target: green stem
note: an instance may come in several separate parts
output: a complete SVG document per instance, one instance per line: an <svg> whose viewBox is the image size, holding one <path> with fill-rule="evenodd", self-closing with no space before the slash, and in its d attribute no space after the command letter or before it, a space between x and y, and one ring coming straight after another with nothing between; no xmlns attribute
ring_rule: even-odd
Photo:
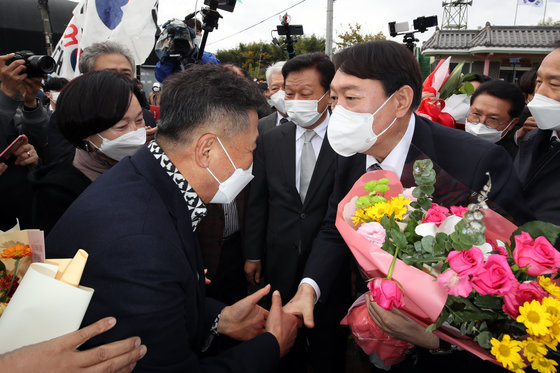
<svg viewBox="0 0 560 373"><path fill-rule="evenodd" d="M389 269L387 276L387 279L392 279L392 275L397 258L398 253L400 248L396 247L392 262Z"/></svg>
<svg viewBox="0 0 560 373"><path fill-rule="evenodd" d="M421 263L436 262L440 261L445 260L448 258L446 257L431 257L433 258L425 259L414 259L410 258L406 259L407 264L414 263Z"/></svg>
<svg viewBox="0 0 560 373"><path fill-rule="evenodd" d="M10 293L11 289L15 280L17 272L19 262L21 258L17 257L19 258L15 258L16 261L14 267L14 271L13 273L11 282L6 293L6 298Z"/></svg>

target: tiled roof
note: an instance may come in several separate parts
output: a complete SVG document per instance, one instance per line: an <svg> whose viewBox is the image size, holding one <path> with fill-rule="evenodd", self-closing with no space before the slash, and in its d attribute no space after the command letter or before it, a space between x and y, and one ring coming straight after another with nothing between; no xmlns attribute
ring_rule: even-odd
<svg viewBox="0 0 560 373"><path fill-rule="evenodd" d="M552 49L554 42L560 40L560 27L548 26L493 26L487 23L485 27L480 30L436 30L433 36L423 44L422 50L430 50L434 51L441 50L462 50L466 52L470 50L475 50L481 47L490 48L518 48L523 49L527 48Z"/></svg>

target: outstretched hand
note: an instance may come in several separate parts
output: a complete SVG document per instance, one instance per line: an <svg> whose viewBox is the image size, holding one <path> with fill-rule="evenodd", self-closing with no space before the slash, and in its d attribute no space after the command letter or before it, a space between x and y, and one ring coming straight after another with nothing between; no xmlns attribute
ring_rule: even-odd
<svg viewBox="0 0 560 373"><path fill-rule="evenodd" d="M383 332L395 338L409 342L422 347L433 349L439 347L439 339L435 334L425 331L425 328L414 321L396 309L386 310L373 301L372 297L368 294L366 297L367 308L371 319L380 327Z"/></svg>
<svg viewBox="0 0 560 373"><path fill-rule="evenodd" d="M279 344L280 350L280 357L286 355L294 344L297 334L297 330L301 325L301 321L295 315L285 312L282 308L282 300L279 291L275 290L272 296L272 302L268 319L266 325L266 330L275 336Z"/></svg>
<svg viewBox="0 0 560 373"><path fill-rule="evenodd" d="M78 351L77 348L90 339L112 328L116 324L116 319L109 317L100 320L82 329L48 341L24 347L0 356L0 371L16 373L31 372L59 372L72 373L131 372L135 366L136 362L146 354L146 347L141 344L140 338L134 337L104 345L83 351Z"/></svg>
<svg viewBox="0 0 560 373"><path fill-rule="evenodd" d="M303 319L303 322L307 328L313 328L314 326L313 309L314 311L315 299L316 296L314 288L308 284L305 283L300 285L297 292L293 298L284 306L284 311L295 315Z"/></svg>
<svg viewBox="0 0 560 373"><path fill-rule="evenodd" d="M263 297L269 293L270 289L270 285L267 286L244 298L231 306L227 306L222 310L218 326L218 332L231 338L243 341L251 339L261 334L265 331L265 325L269 312L257 304Z"/></svg>

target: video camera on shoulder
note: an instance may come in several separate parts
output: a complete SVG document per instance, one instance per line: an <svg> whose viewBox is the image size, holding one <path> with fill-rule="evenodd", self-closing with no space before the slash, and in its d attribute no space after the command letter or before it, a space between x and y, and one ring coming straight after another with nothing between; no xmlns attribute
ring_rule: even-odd
<svg viewBox="0 0 560 373"><path fill-rule="evenodd" d="M196 32L185 24L182 20L173 19L166 22L162 27L163 30L156 43L155 48L155 52L161 62L168 58L177 58L182 63L194 63L199 49L193 41L196 36Z"/></svg>
<svg viewBox="0 0 560 373"><path fill-rule="evenodd" d="M28 77L43 77L44 75L54 73L56 66L55 60L51 57L46 55L35 55L32 51L26 50L21 51L15 52L15 56L12 58L6 61L6 66L17 60L25 60L26 71L21 74L26 73Z"/></svg>

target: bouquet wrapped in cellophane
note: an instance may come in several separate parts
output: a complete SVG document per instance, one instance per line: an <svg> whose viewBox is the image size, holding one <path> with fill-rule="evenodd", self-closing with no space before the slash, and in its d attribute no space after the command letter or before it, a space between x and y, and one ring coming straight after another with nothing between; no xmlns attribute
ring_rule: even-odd
<svg viewBox="0 0 560 373"><path fill-rule="evenodd" d="M552 224L540 222L530 222L518 228L508 220L487 207L486 199L491 187L490 180L475 202L465 206L440 206L432 201L436 176L432 162L426 159L416 162L412 168L417 188L403 189L397 175L389 171L375 171L364 174L338 206L336 225L358 263L373 300L384 309L397 308L441 338L484 359L501 365L513 371L519 371L528 366L543 372L555 371L556 347L560 339L560 289L554 284L560 262L560 253L549 243L557 240L560 228ZM351 308L344 322L348 323L358 344L369 354L373 354L386 366L404 359L404 351L413 346L386 335L369 319L363 295Z"/></svg>

